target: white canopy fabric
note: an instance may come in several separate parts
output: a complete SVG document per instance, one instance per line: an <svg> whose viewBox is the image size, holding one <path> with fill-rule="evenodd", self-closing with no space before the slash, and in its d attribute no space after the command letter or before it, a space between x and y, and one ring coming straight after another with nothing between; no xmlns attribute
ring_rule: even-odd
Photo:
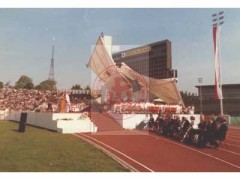
<svg viewBox="0 0 240 180"><path fill-rule="evenodd" d="M116 69L114 62L110 56L109 55L104 45L102 37L100 36L98 40L87 65L87 67L94 71L97 76L103 81L107 79L111 75L108 73L108 69L110 71L111 69L114 70Z"/></svg>
<svg viewBox="0 0 240 180"><path fill-rule="evenodd" d="M121 69L121 73L133 79L139 79L140 83L138 84L142 84L142 82L146 83L146 87L148 88L148 91L157 97L162 99L163 100L168 103L183 104L181 96L177 88L176 83L174 79L156 79L145 76L140 74L133 70L128 66L124 63L122 63Z"/></svg>
<svg viewBox="0 0 240 180"><path fill-rule="evenodd" d="M91 69L101 80L110 91L115 84L121 83L121 87L129 87L129 89L133 90L133 82L137 82L140 88L139 92L141 93L145 90L157 97L160 98L167 103L181 104L184 105L180 94L177 88L176 83L174 79L156 79L145 76L138 73L132 69L123 62L120 68L116 66L113 60L109 55L104 44L102 37L100 36L98 40L92 55L89 60L87 67ZM123 93L121 88L119 88L117 93L123 96L127 95ZM115 80L118 79L118 82Z"/></svg>
<svg viewBox="0 0 240 180"><path fill-rule="evenodd" d="M104 84L104 86L112 92L115 92L115 98L117 95L120 99L126 96L126 91L130 90L131 88L131 83L124 77L118 72L118 69L111 57L110 57L104 44L103 38L100 36L97 42L93 52L87 65L88 69L89 68L97 75L96 82L100 80L102 82L99 84ZM92 85L96 87L96 83ZM91 88L95 90L95 87Z"/></svg>

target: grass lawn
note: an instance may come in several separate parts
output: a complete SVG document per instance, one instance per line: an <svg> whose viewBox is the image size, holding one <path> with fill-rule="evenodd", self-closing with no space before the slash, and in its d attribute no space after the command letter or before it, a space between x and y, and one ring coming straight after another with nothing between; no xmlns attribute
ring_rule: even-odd
<svg viewBox="0 0 240 180"><path fill-rule="evenodd" d="M69 134L62 134L30 126L26 126L26 130L25 133L18 133L18 123L6 121L0 121L0 172L125 172L130 171L120 165L112 159L93 146L74 136Z"/></svg>

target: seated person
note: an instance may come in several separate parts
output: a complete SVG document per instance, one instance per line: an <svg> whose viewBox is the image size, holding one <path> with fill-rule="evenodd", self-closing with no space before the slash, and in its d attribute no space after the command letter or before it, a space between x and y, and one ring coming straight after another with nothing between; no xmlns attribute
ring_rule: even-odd
<svg viewBox="0 0 240 180"><path fill-rule="evenodd" d="M136 127L136 129L141 129L141 130L146 128L149 121L148 116L148 115L147 113L145 117Z"/></svg>
<svg viewBox="0 0 240 180"><path fill-rule="evenodd" d="M154 119L152 114L150 114L150 118L148 122L148 126L151 130L153 128L154 124Z"/></svg>

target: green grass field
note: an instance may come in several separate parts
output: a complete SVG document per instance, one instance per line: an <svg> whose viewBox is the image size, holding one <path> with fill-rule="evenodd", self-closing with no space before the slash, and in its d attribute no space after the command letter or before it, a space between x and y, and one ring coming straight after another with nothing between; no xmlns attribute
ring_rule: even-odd
<svg viewBox="0 0 240 180"><path fill-rule="evenodd" d="M18 123L6 121L0 121L0 172L125 172L130 171L123 167L95 147L72 135L68 134L62 134L30 126L26 126L26 130L23 134L18 132Z"/></svg>

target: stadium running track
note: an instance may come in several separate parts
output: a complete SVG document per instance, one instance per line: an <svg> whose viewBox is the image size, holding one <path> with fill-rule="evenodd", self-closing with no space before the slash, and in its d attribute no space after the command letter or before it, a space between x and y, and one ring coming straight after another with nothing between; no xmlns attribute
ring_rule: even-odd
<svg viewBox="0 0 240 180"><path fill-rule="evenodd" d="M74 134L77 136L92 144L106 153L125 166L129 168L133 171L142 172L240 172L240 127L231 127L230 125L225 142L221 144L218 149L209 147L202 148L198 148L191 145L187 145L169 138L144 131L130 130L115 131L111 132L87 133L80 133Z"/></svg>

